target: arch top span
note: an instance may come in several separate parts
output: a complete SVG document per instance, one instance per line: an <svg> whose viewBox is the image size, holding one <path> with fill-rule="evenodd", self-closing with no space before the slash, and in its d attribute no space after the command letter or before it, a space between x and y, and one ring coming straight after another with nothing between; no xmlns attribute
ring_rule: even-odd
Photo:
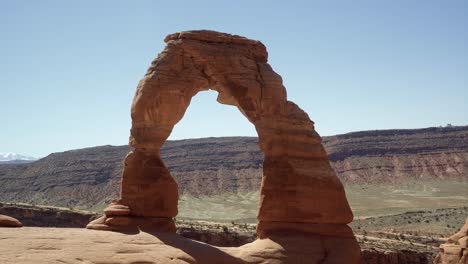
<svg viewBox="0 0 468 264"><path fill-rule="evenodd" d="M254 59L263 62L267 62L268 55L266 47L259 41L246 38L246 37L213 31L207 30L195 30L191 31L179 32L168 35L164 40L166 43L170 43L171 41L188 40L193 40L211 44L243 45L249 48L250 52Z"/></svg>
<svg viewBox="0 0 468 264"><path fill-rule="evenodd" d="M288 101L286 91L281 78L267 62L268 56L267 50L261 42L230 34L202 30L175 33L165 37L166 47L151 64L143 79L139 82L131 108L132 126L129 144L135 149L126 156L121 186L121 197L105 210L105 216L87 227L98 229L117 229L121 226L149 226L168 231L175 231L172 219L177 213L177 185L159 155L159 149L170 134L175 124L181 120L192 98L200 91L211 89L218 91L218 102L236 106L247 119L255 125L259 138L259 145L264 154L263 175L260 196L257 233L261 238L273 233L286 230L295 230L337 236L353 236L346 224L351 222L353 217L345 195L344 188L331 167L319 136L314 129L314 125L307 114L293 102Z"/></svg>

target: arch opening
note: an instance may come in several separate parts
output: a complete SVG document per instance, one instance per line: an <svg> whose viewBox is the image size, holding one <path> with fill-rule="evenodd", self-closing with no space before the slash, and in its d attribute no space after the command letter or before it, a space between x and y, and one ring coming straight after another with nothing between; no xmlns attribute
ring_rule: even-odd
<svg viewBox="0 0 468 264"><path fill-rule="evenodd" d="M191 138L222 137L232 137L236 136L251 137L258 137L257 133L253 124L246 119L236 106L217 103L217 98L219 94L216 90L208 89L210 90L201 91L192 97L190 104L181 120L175 125L168 139L169 140L179 140Z"/></svg>
<svg viewBox="0 0 468 264"><path fill-rule="evenodd" d="M171 174L178 184L179 198L177 219L189 219L239 223L241 222L256 223L255 217L258 205L258 200L262 174L263 155L258 146L258 139L253 125L240 113L236 107L217 103L216 99L219 94L212 90L198 92L192 99L190 105L182 119L174 128L168 140L164 144L161 150L161 155ZM181 135L194 135L194 139L181 139ZM173 144L177 144L179 150L176 154L173 150ZM172 135L176 135L176 141L171 141ZM193 127L198 125L198 130L192 131ZM191 130L188 134L183 131L187 129Z"/></svg>

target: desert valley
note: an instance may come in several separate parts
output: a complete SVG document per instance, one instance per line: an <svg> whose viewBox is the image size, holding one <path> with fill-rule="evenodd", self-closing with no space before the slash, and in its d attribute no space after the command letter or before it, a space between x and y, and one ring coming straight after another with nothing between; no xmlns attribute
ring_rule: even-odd
<svg viewBox="0 0 468 264"><path fill-rule="evenodd" d="M466 32L468 4L462 1L374 1L329 3L325 1L197 1L180 3L169 1L25 1L0 2L0 55L5 62L0 67L0 104L2 108L0 136L0 264L468 264L468 112L466 80L468 38Z"/></svg>

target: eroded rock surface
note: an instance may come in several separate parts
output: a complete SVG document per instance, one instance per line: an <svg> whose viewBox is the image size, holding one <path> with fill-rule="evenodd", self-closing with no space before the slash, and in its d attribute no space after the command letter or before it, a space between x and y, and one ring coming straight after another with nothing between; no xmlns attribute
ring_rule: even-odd
<svg viewBox="0 0 468 264"><path fill-rule="evenodd" d="M457 233L450 237L446 243L441 245L439 253L435 259L434 264L468 264L468 218L467 218L464 226Z"/></svg>
<svg viewBox="0 0 468 264"><path fill-rule="evenodd" d="M285 88L280 77L267 62L268 55L265 47L261 42L230 34L202 30L176 33L165 37L166 47L152 63L146 74L138 85L131 109L132 125L129 145L135 149L125 158L121 187L121 198L113 202L105 211L105 216L90 223L87 228L102 230L142 230L176 232L172 218L177 215L177 185L160 156L160 149L175 125L181 120L193 96L204 90L213 89L219 93L218 102L236 106L245 117L255 126L259 136L259 145L264 155L263 172L257 230L258 237L264 239L275 237L292 237L306 234L311 237L307 246L299 240L290 245L296 250L311 250L310 244L321 245L314 256L320 258L319 251L326 246L325 259L319 259L325 263L358 263L359 248L351 230L346 224L351 223L353 216L345 195L344 188L331 167L320 138L307 114L295 104L287 100ZM262 239L255 245L264 243Z"/></svg>
<svg viewBox="0 0 468 264"><path fill-rule="evenodd" d="M352 243L348 244L339 238L327 237L321 237L310 235L300 235L284 237L274 237L258 240L237 248L229 247L215 247L204 243L191 240L172 233L150 233L146 232L130 233L106 232L92 230L71 228L41 228L26 227L19 229L5 229L0 232L0 263L30 264L55 263L115 263L124 264L137 263L158 264L162 263L185 264L229 264L252 263L276 264L285 263L297 264L306 263L334 263L338 264L351 263L356 263L358 248ZM341 259L336 251L341 251L349 257L349 261Z"/></svg>
<svg viewBox="0 0 468 264"><path fill-rule="evenodd" d="M4 215L0 215L0 227L21 227L23 226L21 222L14 218L9 216Z"/></svg>

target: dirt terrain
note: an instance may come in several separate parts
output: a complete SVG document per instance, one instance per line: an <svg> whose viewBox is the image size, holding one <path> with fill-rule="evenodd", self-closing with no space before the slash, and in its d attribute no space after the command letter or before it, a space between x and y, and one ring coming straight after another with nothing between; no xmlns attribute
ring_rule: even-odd
<svg viewBox="0 0 468 264"><path fill-rule="evenodd" d="M468 214L468 209L467 205L462 207L450 208L442 208L433 210L409 212L400 214L372 217L356 218L351 225L355 232L362 233L371 233L369 232L387 234L391 233L398 234L407 234L410 241L411 237L424 236L433 238L448 237L457 231L463 224L465 219Z"/></svg>

